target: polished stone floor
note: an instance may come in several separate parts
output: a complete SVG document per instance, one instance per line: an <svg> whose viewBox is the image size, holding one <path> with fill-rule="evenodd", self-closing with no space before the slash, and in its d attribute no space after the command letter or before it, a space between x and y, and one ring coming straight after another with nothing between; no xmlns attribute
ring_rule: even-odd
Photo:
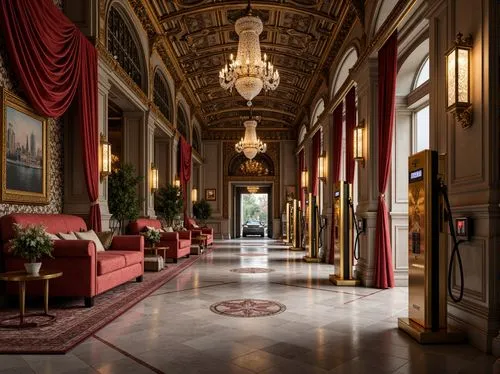
<svg viewBox="0 0 500 374"><path fill-rule="evenodd" d="M420 346L397 329L397 317L406 315L407 288L384 290L360 288L335 287L328 282L328 274L333 270L330 265L308 264L301 261L304 252L288 252L278 242L248 239L218 242L216 251L205 257L66 355L52 356L0 356L0 373L166 373L170 374L211 373L302 373L368 374L389 373L405 374L410 373L492 373L494 359L467 345L449 346ZM218 315L210 311L210 306L218 301L251 298L279 301L286 306L287 310L274 316L254 318L238 318ZM229 271L241 267L270 268L275 270L269 273L241 274ZM263 255L245 256L256 252Z"/></svg>

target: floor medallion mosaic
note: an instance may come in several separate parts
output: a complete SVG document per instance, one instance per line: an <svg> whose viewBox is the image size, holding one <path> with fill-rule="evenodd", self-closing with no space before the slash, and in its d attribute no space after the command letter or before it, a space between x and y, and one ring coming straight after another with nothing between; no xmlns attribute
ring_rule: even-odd
<svg viewBox="0 0 500 374"><path fill-rule="evenodd" d="M268 268L248 267L243 268L232 269L229 271L236 273L244 274L267 273L273 272L276 270L269 268Z"/></svg>
<svg viewBox="0 0 500 374"><path fill-rule="evenodd" d="M215 313L221 315L233 317L249 318L258 317L263 317L275 315L283 312L286 310L286 306L280 303L275 301L256 299L239 299L235 300L231 300L219 302L210 306L210 310Z"/></svg>

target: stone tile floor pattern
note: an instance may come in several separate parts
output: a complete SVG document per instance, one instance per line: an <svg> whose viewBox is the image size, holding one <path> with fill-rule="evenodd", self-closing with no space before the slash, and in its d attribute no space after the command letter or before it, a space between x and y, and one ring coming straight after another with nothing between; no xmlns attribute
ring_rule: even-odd
<svg viewBox="0 0 500 374"><path fill-rule="evenodd" d="M0 356L0 373L166 373L170 374L211 373L223 374L264 373L305 373L362 374L395 373L399 374L442 373L485 374L492 373L495 359L468 345L421 346L397 329L397 317L407 315L407 288L384 290L361 288L334 287L327 279L333 267L323 264L307 264L302 261L303 252L288 252L277 242L266 240L252 242L247 239L217 242L218 250L198 262L90 338L65 355L46 355ZM284 313L269 317L247 319L226 317L212 313L209 308L214 302L239 298L251 298L275 300L286 305L287 309ZM253 267L274 268L276 272L261 274L239 274L228 271L237 267ZM251 252L268 253L266 257L234 256Z"/></svg>

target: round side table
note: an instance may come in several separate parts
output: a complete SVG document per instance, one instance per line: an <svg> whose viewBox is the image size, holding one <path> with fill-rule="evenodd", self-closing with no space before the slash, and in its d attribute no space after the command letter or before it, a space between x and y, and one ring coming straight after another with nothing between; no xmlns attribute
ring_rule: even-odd
<svg viewBox="0 0 500 374"><path fill-rule="evenodd" d="M11 282L18 282L19 286L19 316L10 317L0 322L0 327L5 328L14 328L12 327L25 328L36 327L40 324L33 322L25 322L23 319L29 315L25 315L25 306L26 282L33 281L44 281L44 313L31 314L28 316L44 316L48 317L53 321L56 317L48 313L49 287L49 280L60 277L64 274L60 271L48 270L41 270L38 275L31 275L23 271L15 271L0 273L0 280ZM5 322L10 321L19 318L19 325L6 324Z"/></svg>

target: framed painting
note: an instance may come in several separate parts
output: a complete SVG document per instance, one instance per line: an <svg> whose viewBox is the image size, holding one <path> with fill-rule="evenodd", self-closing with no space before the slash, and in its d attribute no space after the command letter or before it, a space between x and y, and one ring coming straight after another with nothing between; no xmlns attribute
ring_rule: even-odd
<svg viewBox="0 0 500 374"><path fill-rule="evenodd" d="M216 189L205 189L205 200L208 201L216 201Z"/></svg>
<svg viewBox="0 0 500 374"><path fill-rule="evenodd" d="M37 115L27 103L6 89L1 89L2 116L1 125L1 161L2 165L0 201L4 203L29 204L48 204L49 200L48 193L48 164L49 153L47 141L48 137L48 118Z"/></svg>

